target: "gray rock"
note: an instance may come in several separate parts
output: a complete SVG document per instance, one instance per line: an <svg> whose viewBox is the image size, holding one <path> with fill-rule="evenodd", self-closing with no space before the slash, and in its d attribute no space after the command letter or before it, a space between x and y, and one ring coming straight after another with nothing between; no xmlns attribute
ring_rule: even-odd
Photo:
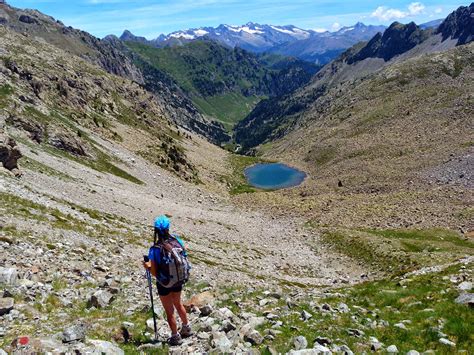
<svg viewBox="0 0 474 355"><path fill-rule="evenodd" d="M348 313L350 312L350 308L346 305L348 304L343 303L339 303L338 307L337 307L340 313Z"/></svg>
<svg viewBox="0 0 474 355"><path fill-rule="evenodd" d="M244 340L252 344L253 345L259 345L263 342L263 338L261 334L257 331L253 329L252 329L244 335Z"/></svg>
<svg viewBox="0 0 474 355"><path fill-rule="evenodd" d="M472 288L472 282L464 281L465 282L461 282L458 286L458 289L464 291L470 291Z"/></svg>
<svg viewBox="0 0 474 355"><path fill-rule="evenodd" d="M406 355L419 355L421 354L417 351L415 350L411 350L407 352Z"/></svg>
<svg viewBox="0 0 474 355"><path fill-rule="evenodd" d="M227 353L231 352L231 349L233 344L232 343L223 332L216 332L212 334L212 337L211 346L215 349L220 353Z"/></svg>
<svg viewBox="0 0 474 355"><path fill-rule="evenodd" d="M228 320L224 320L219 330L224 332L227 333L230 331L235 330L236 330L236 326L230 321Z"/></svg>
<svg viewBox="0 0 474 355"><path fill-rule="evenodd" d="M472 293L461 293L455 300L455 302L459 304L466 304L470 307L474 307L474 294Z"/></svg>
<svg viewBox="0 0 474 355"><path fill-rule="evenodd" d="M318 345L318 348L308 349L296 350L292 350L287 354L296 355L322 355L320 354L329 355L333 353L327 348L323 346Z"/></svg>
<svg viewBox="0 0 474 355"><path fill-rule="evenodd" d="M345 355L354 355L354 354L351 350L347 345L343 345L335 347L335 352Z"/></svg>
<svg viewBox="0 0 474 355"><path fill-rule="evenodd" d="M67 343L75 341L82 341L85 339L86 333L87 328L86 328L85 324L77 324L67 328L63 331L62 338L63 343Z"/></svg>
<svg viewBox="0 0 474 355"><path fill-rule="evenodd" d="M12 286L16 285L18 277L16 268L8 268L0 267L0 284Z"/></svg>
<svg viewBox="0 0 474 355"><path fill-rule="evenodd" d="M394 354L394 353L398 353L398 349L396 345L392 345L388 346L386 350L388 354L389 353Z"/></svg>
<svg viewBox="0 0 474 355"><path fill-rule="evenodd" d="M101 340L88 340L88 344L89 342L95 349L98 352L102 355L124 355L124 351L121 349L116 345L110 342Z"/></svg>
<svg viewBox="0 0 474 355"><path fill-rule="evenodd" d="M0 316L7 314L13 309L14 305L14 299L10 297L5 297L7 298L0 298Z"/></svg>
<svg viewBox="0 0 474 355"><path fill-rule="evenodd" d="M440 338L439 341L441 344L446 345L453 347L457 346L455 345L457 344L453 342L448 339L444 338Z"/></svg>
<svg viewBox="0 0 474 355"><path fill-rule="evenodd" d="M305 310L304 309L301 313L301 318L305 321L310 320L308 319L312 318L312 314L311 314Z"/></svg>
<svg viewBox="0 0 474 355"><path fill-rule="evenodd" d="M324 346L319 344L315 344L313 348L313 350L317 351L317 354L322 354L327 355L332 354L332 353L329 348L328 348Z"/></svg>
<svg viewBox="0 0 474 355"><path fill-rule="evenodd" d="M7 355L9 354L2 349L0 349L0 355Z"/></svg>
<svg viewBox="0 0 474 355"><path fill-rule="evenodd" d="M88 302L89 306L90 307L103 308L108 306L114 299L114 295L109 292L105 290L99 290L92 295Z"/></svg>
<svg viewBox="0 0 474 355"><path fill-rule="evenodd" d="M332 343L331 339L330 339L326 337L317 337L315 340L315 342L319 344L324 346L329 345Z"/></svg>
<svg viewBox="0 0 474 355"><path fill-rule="evenodd" d="M306 338L303 336L298 336L293 340L294 347L296 350L300 350L304 349L308 346L308 342Z"/></svg>
<svg viewBox="0 0 474 355"><path fill-rule="evenodd" d="M211 305L207 304L199 308L200 314L202 316L209 316L213 311L213 307Z"/></svg>
<svg viewBox="0 0 474 355"><path fill-rule="evenodd" d="M371 350L375 352L381 349L382 348L382 344L379 342L372 342L371 345Z"/></svg>
<svg viewBox="0 0 474 355"><path fill-rule="evenodd" d="M407 330L407 328L404 323L400 323L402 322L394 324L394 327L396 327L400 329Z"/></svg>
<svg viewBox="0 0 474 355"><path fill-rule="evenodd" d="M356 329L351 329L351 328L347 330L348 334L351 336L357 337L361 337L365 335L365 334L362 330Z"/></svg>

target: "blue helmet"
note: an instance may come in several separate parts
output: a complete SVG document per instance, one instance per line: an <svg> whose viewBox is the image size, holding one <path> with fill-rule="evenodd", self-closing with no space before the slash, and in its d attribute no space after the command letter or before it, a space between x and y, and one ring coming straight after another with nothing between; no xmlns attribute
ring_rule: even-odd
<svg viewBox="0 0 474 355"><path fill-rule="evenodd" d="M157 217L156 218L154 224L155 229L161 230L161 231L165 230L169 230L170 226L170 221L166 216L162 215Z"/></svg>

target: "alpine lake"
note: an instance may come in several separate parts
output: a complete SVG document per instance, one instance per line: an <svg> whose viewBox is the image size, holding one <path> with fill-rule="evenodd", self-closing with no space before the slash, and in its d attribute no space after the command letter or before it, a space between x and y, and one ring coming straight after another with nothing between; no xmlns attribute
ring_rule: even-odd
<svg viewBox="0 0 474 355"><path fill-rule="evenodd" d="M274 190L287 188L296 186L301 184L306 177L306 173L281 163L260 163L250 166L244 170L244 174L249 184L254 187L266 190Z"/></svg>

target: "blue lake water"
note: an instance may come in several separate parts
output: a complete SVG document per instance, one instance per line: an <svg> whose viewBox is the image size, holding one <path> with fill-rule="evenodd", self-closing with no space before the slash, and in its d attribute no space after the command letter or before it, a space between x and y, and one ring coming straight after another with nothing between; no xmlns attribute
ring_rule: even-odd
<svg viewBox="0 0 474 355"><path fill-rule="evenodd" d="M263 189L279 189L291 187L299 185L304 181L306 174L301 171L281 163L271 163L267 164L257 164L245 169L244 174L249 184L255 187Z"/></svg>

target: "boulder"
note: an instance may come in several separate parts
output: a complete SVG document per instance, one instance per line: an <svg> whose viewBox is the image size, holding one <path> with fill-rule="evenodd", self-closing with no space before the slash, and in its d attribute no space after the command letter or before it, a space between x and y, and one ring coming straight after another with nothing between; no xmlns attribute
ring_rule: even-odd
<svg viewBox="0 0 474 355"><path fill-rule="evenodd" d="M459 304L466 304L470 307L474 307L474 294L472 293L461 293L455 300L455 302Z"/></svg>
<svg viewBox="0 0 474 355"><path fill-rule="evenodd" d="M108 306L114 299L114 295L109 292L105 290L99 290L92 295L88 302L88 306L90 307L103 308Z"/></svg>
<svg viewBox="0 0 474 355"><path fill-rule="evenodd" d="M472 282L465 281L463 282L462 282L458 285L458 289L462 291L470 291L472 288Z"/></svg>
<svg viewBox="0 0 474 355"><path fill-rule="evenodd" d="M18 160L23 156L15 141L4 133L0 132L0 162L2 166L8 170L12 171L18 168Z"/></svg>
<svg viewBox="0 0 474 355"><path fill-rule="evenodd" d="M88 340L88 343L93 346L97 353L104 355L124 355L124 351L116 345L110 342L101 340Z"/></svg>
<svg viewBox="0 0 474 355"><path fill-rule="evenodd" d="M323 354L324 355L328 355L332 354L331 350L329 348L322 346L318 344L312 349L311 349L291 350L288 354L295 355L319 355Z"/></svg>
<svg viewBox="0 0 474 355"><path fill-rule="evenodd" d="M0 267L0 284L11 286L12 286L16 285L18 277L16 268L8 268Z"/></svg>
<svg viewBox="0 0 474 355"><path fill-rule="evenodd" d="M233 344L232 343L223 332L216 332L212 334L212 338L211 345L214 349L216 349L218 353L230 353Z"/></svg>
<svg viewBox="0 0 474 355"><path fill-rule="evenodd" d="M313 350L317 351L317 354L324 354L324 355L328 354L332 354L332 353L329 348L326 347L319 344L315 344L313 348Z"/></svg>
<svg viewBox="0 0 474 355"><path fill-rule="evenodd" d="M209 316L213 311L213 307L211 305L207 304L199 308L200 314L202 316Z"/></svg>
<svg viewBox="0 0 474 355"><path fill-rule="evenodd" d="M58 149L63 150L78 156L88 156L87 150L84 144L80 140L68 133L61 131L57 131L48 132L49 137L48 139L48 143Z"/></svg>
<svg viewBox="0 0 474 355"><path fill-rule="evenodd" d="M5 297L7 298L0 298L0 316L7 314L13 309L14 305L14 299L10 297Z"/></svg>
<svg viewBox="0 0 474 355"><path fill-rule="evenodd" d="M75 341L83 341L85 338L86 334L86 330L87 328L85 324L79 323L81 324L76 324L68 327L63 331L62 338L63 343L67 343Z"/></svg>
<svg viewBox="0 0 474 355"><path fill-rule="evenodd" d="M303 336L298 336L293 340L294 347L296 350L300 350L304 349L308 346L308 342L306 338Z"/></svg>
<svg viewBox="0 0 474 355"><path fill-rule="evenodd" d="M222 323L221 328L220 326L219 330L224 332L227 333L233 330L236 330L236 326L229 320L224 320Z"/></svg>
<svg viewBox="0 0 474 355"><path fill-rule="evenodd" d="M305 310L304 309L301 313L301 319L305 321L310 320L308 319L312 318L312 314L311 314Z"/></svg>
<svg viewBox="0 0 474 355"><path fill-rule="evenodd" d="M386 350L387 352L388 353L393 354L398 353L398 347L397 349L396 345L392 345L388 346Z"/></svg>
<svg viewBox="0 0 474 355"><path fill-rule="evenodd" d="M18 20L21 22L28 24L37 24L39 23L37 19L33 18L34 17L24 14L23 14L19 16Z"/></svg>
<svg viewBox="0 0 474 355"><path fill-rule="evenodd" d="M253 345L259 345L263 342L263 338L261 334L256 330L254 329L252 329L244 335L244 340L252 344Z"/></svg>
<svg viewBox="0 0 474 355"><path fill-rule="evenodd" d="M444 338L440 338L439 341L441 344L446 345L451 347L455 347L456 345L457 344L453 342L448 339Z"/></svg>

